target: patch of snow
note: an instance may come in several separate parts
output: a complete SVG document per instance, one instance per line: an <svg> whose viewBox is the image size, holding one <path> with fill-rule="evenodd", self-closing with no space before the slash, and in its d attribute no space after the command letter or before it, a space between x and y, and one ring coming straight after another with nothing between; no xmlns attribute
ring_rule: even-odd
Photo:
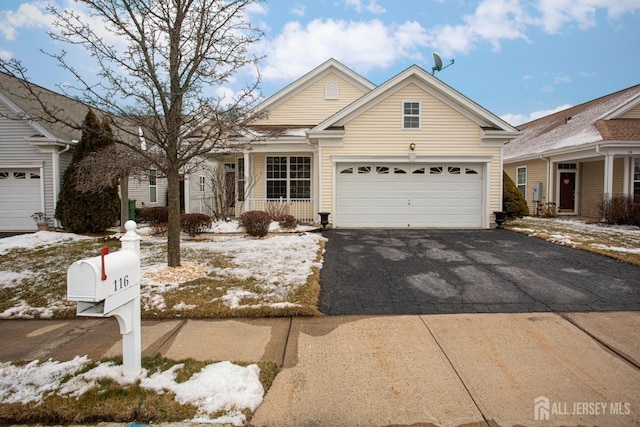
<svg viewBox="0 0 640 427"><path fill-rule="evenodd" d="M239 411L246 408L253 412L261 404L264 394L264 390L260 381L260 368L254 364L244 367L226 361L205 366L199 373L195 374L187 381L180 383L175 382L177 371L181 366L177 365L164 372L159 372L141 380L141 387L158 391L167 390L175 393L175 400L182 404L193 404L199 408L198 412L192 422L226 422L238 426L243 425L247 418ZM227 411L227 415L220 419L211 418L212 414L220 411Z"/></svg>
<svg viewBox="0 0 640 427"><path fill-rule="evenodd" d="M0 403L18 403L41 402L43 398L58 390L65 377L81 370L91 362L86 356L76 356L73 360L66 362L61 362L50 360L40 364L37 359L23 366L14 365L10 362L0 363Z"/></svg>
<svg viewBox="0 0 640 427"><path fill-rule="evenodd" d="M90 237L77 235L71 233L67 233L47 231L39 231L35 233L24 234L8 237L0 238L0 255L4 254L13 249L31 249L57 245L69 241L79 241L93 239Z"/></svg>
<svg viewBox="0 0 640 427"><path fill-rule="evenodd" d="M19 272L11 271L0 271L0 277L2 277L2 281L0 283L0 289L7 289L22 285L19 281L29 278L34 273L28 270Z"/></svg>
<svg viewBox="0 0 640 427"><path fill-rule="evenodd" d="M591 244L590 246L594 248L599 249L613 251L623 253L640 254L640 248L631 248L619 247L615 247L599 244Z"/></svg>
<svg viewBox="0 0 640 427"><path fill-rule="evenodd" d="M65 309L65 303L61 301L57 301L46 307L34 307L23 300L16 302L13 307L7 309L0 314L0 319L34 319L38 317L41 319L49 319L53 318L55 310Z"/></svg>
<svg viewBox="0 0 640 427"><path fill-rule="evenodd" d="M76 356L72 361L62 362L50 360L42 363L36 360L20 367L10 362L0 363L0 403L19 403L40 402L45 398L54 394L70 398L77 398L89 390L97 386L100 379L108 378L122 385L131 384L139 380L141 387L161 393L167 391L175 393L175 400L181 404L191 404L199 408L192 422L207 423L229 423L241 427L247 421L241 410L248 409L253 413L262 402L264 395L264 390L260 381L260 368L255 364L244 367L226 361L208 365L185 382L179 383L175 381L178 372L185 364L177 364L165 371L156 372L149 376L144 368L138 377L125 377L122 373L122 366L111 362L101 363L86 372L78 374L92 362L86 356ZM217 418L213 418L214 413L224 412L225 414ZM67 382L62 381L71 376Z"/></svg>
<svg viewBox="0 0 640 427"><path fill-rule="evenodd" d="M182 311L193 310L198 307L197 306L192 304L186 304L185 302L181 301L181 302L173 306L172 309L178 311Z"/></svg>

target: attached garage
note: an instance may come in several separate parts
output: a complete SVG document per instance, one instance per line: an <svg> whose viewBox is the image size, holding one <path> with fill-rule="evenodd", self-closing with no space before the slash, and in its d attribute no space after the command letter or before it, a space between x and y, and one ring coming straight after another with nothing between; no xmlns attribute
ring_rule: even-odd
<svg viewBox="0 0 640 427"><path fill-rule="evenodd" d="M3 213L0 216L0 230L23 231L33 231L36 227L36 225L31 217L33 213L43 210L42 206L43 202L43 193L41 172L39 168L28 169L0 169L0 211Z"/></svg>
<svg viewBox="0 0 640 427"><path fill-rule="evenodd" d="M334 224L339 227L378 227L397 228L420 227L461 228L482 228L482 216L484 201L484 165L479 163L436 163L424 164L416 163L400 164L368 163L351 164L337 164L336 208Z"/></svg>

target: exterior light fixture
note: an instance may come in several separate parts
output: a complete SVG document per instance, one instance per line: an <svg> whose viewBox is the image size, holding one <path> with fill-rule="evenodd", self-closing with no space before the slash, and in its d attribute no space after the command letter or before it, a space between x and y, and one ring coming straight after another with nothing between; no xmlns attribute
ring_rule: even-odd
<svg viewBox="0 0 640 427"><path fill-rule="evenodd" d="M410 150L413 151L415 150L416 146L416 145L413 141L409 146Z"/></svg>

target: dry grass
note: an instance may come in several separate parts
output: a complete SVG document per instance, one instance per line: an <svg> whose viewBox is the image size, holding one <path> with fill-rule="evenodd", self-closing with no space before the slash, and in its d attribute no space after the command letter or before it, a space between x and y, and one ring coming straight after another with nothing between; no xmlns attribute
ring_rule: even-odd
<svg viewBox="0 0 640 427"><path fill-rule="evenodd" d="M560 244L599 254L619 260L626 263L640 266L640 230L636 227L627 227L623 228L594 223L580 223L574 220L530 218L526 217L510 221L504 225L506 229L536 237Z"/></svg>
<svg viewBox="0 0 640 427"><path fill-rule="evenodd" d="M20 404L0 404L0 425L17 424L55 424L59 425L78 424L94 424L99 422L142 423L177 422L193 418L196 414L197 408L192 405L184 405L175 401L175 395L170 392L159 394L152 390L141 388L139 382L128 386L122 386L111 380L105 379L99 383L99 386L86 392L76 399L72 397L50 396L38 403ZM191 359L175 361L157 356L143 359L143 367L151 372L168 369L175 364L184 363L184 367L179 370L176 382L184 382L211 362L196 361ZM260 380L266 392L273 382L279 369L275 362L256 362L260 368ZM237 362L238 365L246 366L248 363ZM110 359L120 364L122 360ZM95 362L87 370L96 365L101 362ZM244 413L249 418L251 413Z"/></svg>
<svg viewBox="0 0 640 427"><path fill-rule="evenodd" d="M319 269L314 266L305 284L293 287L283 300L274 300L267 295L268 282L266 277L251 277L247 278L221 277L207 271L234 268L233 257L225 253L191 249L185 244L182 251L182 259L188 274L197 268L196 275L186 280L177 280L178 285L162 290L146 289L145 280L158 272L147 272L143 278L142 299L142 319L269 317L322 315L316 308L320 291L319 280ZM6 252L0 259L0 272L16 272L20 277L0 292L0 313L4 313L5 317L66 319L76 317L76 303L66 301L66 273L70 264L75 260L93 256L100 252L100 247L109 246L112 252L120 249L119 241L102 242L93 239L68 242L62 245L33 249L16 249ZM166 243L146 243L141 265L161 264L166 262ZM230 290L240 290L254 293L241 299L238 307L232 308L221 298ZM321 262L324 243L320 241L314 262ZM155 304L153 298L164 299L164 304ZM175 280L161 279L154 282L171 283ZM19 309L21 314L12 316L10 311Z"/></svg>

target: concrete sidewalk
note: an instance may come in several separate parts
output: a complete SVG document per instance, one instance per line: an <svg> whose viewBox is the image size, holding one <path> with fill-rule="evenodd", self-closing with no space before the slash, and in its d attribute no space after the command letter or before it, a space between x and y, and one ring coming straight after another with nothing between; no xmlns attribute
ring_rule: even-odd
<svg viewBox="0 0 640 427"><path fill-rule="evenodd" d="M224 360L241 361L273 360L283 368L250 423L257 426L303 426L474 425L594 425L621 426L640 425L640 312L601 312L564 314L542 313L303 318L143 321L143 355L161 354L172 359ZM55 321L0 321L0 361L67 359L86 354L93 359L121 354L121 342L116 319L78 319Z"/></svg>

